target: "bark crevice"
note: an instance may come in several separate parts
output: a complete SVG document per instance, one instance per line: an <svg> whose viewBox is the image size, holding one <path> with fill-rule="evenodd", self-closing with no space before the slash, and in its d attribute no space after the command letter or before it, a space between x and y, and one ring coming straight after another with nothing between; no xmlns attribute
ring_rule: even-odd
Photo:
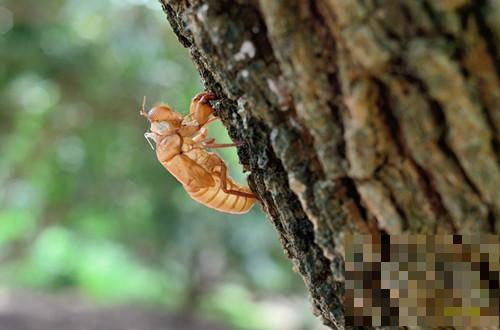
<svg viewBox="0 0 500 330"><path fill-rule="evenodd" d="M386 85L381 81L376 81L381 95L380 100L384 118L390 131L398 150L399 154L404 158L408 159L411 164L415 169L418 176L418 182L423 192L432 208L436 219L444 219L447 223L452 233L456 233L456 226L450 214L443 203L440 195L438 191L434 186L432 178L423 167L418 164L412 154L412 150L407 145L400 131L400 126L399 122L391 108L390 95L390 91ZM396 209L404 213L403 209L395 203ZM403 218L408 226L408 220L406 214Z"/></svg>
<svg viewBox="0 0 500 330"><path fill-rule="evenodd" d="M498 167L500 167L500 115L498 109L498 105L500 101L500 95L493 95L495 93L490 90L500 85L500 48L495 41L494 34L485 19L482 17L481 12L487 9L487 2L483 0L473 2L468 6L463 8L460 13L463 30L466 31L471 29L478 34L480 39L474 46L479 49L486 48L480 53L487 58L482 58L481 63L468 64L465 70L469 76L479 75L477 65L486 66L483 70L487 70L490 77L484 77L478 78L478 89L482 99L481 108L487 124L493 135L491 140L492 148L495 153ZM490 60L492 68L488 67ZM464 54L463 61L467 60ZM493 84L491 80L494 80Z"/></svg>
<svg viewBox="0 0 500 330"><path fill-rule="evenodd" d="M411 77L412 80L422 93L426 96L429 101L429 103L433 117L438 126L442 128L438 139L437 144L442 153L456 166L464 182L488 210L487 218L491 228L493 227L491 221L495 222L495 216L491 205L487 202L484 199L476 185L471 179L464 168L455 152L453 150L449 145L447 141L449 123L447 123L445 114L439 102L432 98L426 87L425 83L416 77ZM455 224L453 225L454 233L457 233Z"/></svg>
<svg viewBox="0 0 500 330"><path fill-rule="evenodd" d="M494 34L489 26L488 22L484 19L483 15L486 10L488 10L487 1L485 0L475 0L470 3L469 7L463 10L472 14L475 19L478 29L480 35L484 41L487 46L488 52L491 56L493 60L494 66L496 70L497 77L500 76L500 58L498 58L498 54L500 54L500 48L495 41Z"/></svg>

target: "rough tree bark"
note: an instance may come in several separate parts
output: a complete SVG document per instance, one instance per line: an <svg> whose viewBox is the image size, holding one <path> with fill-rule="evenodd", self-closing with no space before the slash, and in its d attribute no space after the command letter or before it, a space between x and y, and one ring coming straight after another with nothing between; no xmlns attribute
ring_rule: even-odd
<svg viewBox="0 0 500 330"><path fill-rule="evenodd" d="M494 233L500 231L500 79L500 2L495 0L238 0L161 0L166 15L181 43L188 48L207 89L221 97L218 112L233 139L246 142L238 151L241 162L250 173L249 185L263 199L262 207L278 231L284 249L308 287L316 313L332 328L343 328L344 259L343 238L346 233Z"/></svg>

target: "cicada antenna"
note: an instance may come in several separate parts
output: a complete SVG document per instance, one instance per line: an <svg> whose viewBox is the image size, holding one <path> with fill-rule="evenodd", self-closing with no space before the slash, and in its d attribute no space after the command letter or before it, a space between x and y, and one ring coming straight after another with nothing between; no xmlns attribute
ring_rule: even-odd
<svg viewBox="0 0 500 330"><path fill-rule="evenodd" d="M140 113L140 115L147 117L147 113L145 112L146 96L144 96L143 99L142 105Z"/></svg>

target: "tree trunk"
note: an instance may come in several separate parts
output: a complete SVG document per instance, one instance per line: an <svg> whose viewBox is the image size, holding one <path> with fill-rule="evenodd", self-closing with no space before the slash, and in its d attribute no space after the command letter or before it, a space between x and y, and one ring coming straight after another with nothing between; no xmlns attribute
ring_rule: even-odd
<svg viewBox="0 0 500 330"><path fill-rule="evenodd" d="M500 229L500 46L500 2L493 0L287 0L202 0L161 0L169 21L182 44L189 49L207 89L220 97L218 112L233 139L246 142L238 151L242 165L250 172L249 185L262 199L262 206L277 230L286 253L305 280L316 311L331 328L343 328L344 260L343 239L346 233L497 233Z"/></svg>

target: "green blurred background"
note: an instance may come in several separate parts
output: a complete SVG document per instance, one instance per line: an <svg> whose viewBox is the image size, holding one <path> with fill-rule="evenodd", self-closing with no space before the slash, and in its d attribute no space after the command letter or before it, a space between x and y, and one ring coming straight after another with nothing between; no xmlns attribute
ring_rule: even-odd
<svg viewBox="0 0 500 330"><path fill-rule="evenodd" d="M310 329L318 327L307 302L307 294L299 277L291 271L292 265L285 259L276 234L258 205L246 216L233 216L215 212L192 201L177 182L161 166L143 136L147 123L138 113L143 95L147 96L150 104L163 100L185 114L192 96L203 89L192 62L171 31L158 2L154 0L31 0L0 1L0 287L56 292L75 292L98 304L128 304L161 308L171 313L187 313L237 329ZM238 182L245 182L234 150L223 150L223 155ZM229 141L223 127L215 125L212 135L221 141Z"/></svg>

